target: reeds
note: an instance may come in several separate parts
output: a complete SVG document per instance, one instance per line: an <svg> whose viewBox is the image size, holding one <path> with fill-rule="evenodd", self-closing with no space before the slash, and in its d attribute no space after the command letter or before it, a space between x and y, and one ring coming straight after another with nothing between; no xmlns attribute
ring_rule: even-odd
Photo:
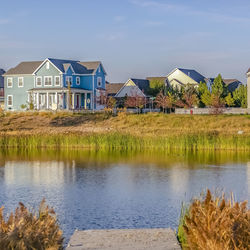
<svg viewBox="0 0 250 250"><path fill-rule="evenodd" d="M231 150L250 151L250 142L249 138L243 135L226 136L222 135L218 135L215 133L179 134L179 136L175 135L156 136L140 135L132 135L128 133L109 132L105 133L88 133L90 134L72 133L71 132L63 134L52 134L48 135L38 134L27 135L23 134L4 134L0 135L0 148L24 148L28 149L41 148L67 148L71 149L78 148L103 149L120 149L131 150L136 149L140 150L147 149L169 149L192 150Z"/></svg>
<svg viewBox="0 0 250 250"><path fill-rule="evenodd" d="M62 249L63 240L62 233L57 222L55 215L54 210L45 205L45 200L43 200L40 205L38 214L30 212L22 203L19 203L19 207L15 210L15 213L11 213L8 219L6 221L3 214L3 206L0 210L0 249L11 250L31 250L35 249L44 250L49 250Z"/></svg>
<svg viewBox="0 0 250 250"><path fill-rule="evenodd" d="M226 199L223 195L219 197L213 197L208 189L205 199L201 200L197 199L193 201L190 207L184 217L181 221L180 234L182 236L183 248L186 249L209 250L213 249L220 250L238 249L240 250L249 249L250 243L250 211L247 206L247 201L240 203L234 201L233 196L229 199Z"/></svg>

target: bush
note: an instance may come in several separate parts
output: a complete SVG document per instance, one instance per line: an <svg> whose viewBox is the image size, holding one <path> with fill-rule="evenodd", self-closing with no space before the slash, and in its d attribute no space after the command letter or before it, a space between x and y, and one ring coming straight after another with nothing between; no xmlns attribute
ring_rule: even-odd
<svg viewBox="0 0 250 250"><path fill-rule="evenodd" d="M247 201L240 203L234 202L233 196L227 201L223 195L220 197L213 197L208 189L205 199L203 200L194 200L184 218L183 227L185 235L183 237L187 242L186 249L195 249L199 250L208 249L224 250L235 249L249 249L250 241L250 211L247 207Z"/></svg>
<svg viewBox="0 0 250 250"><path fill-rule="evenodd" d="M7 221L5 221L3 214L4 207L0 208L0 243L1 249L29 250L33 249L42 250L47 250L62 249L63 240L62 233L57 222L55 215L54 210L45 205L45 200L43 200L40 205L38 214L30 212L22 203L19 203L19 207L15 210L15 214L11 213Z"/></svg>

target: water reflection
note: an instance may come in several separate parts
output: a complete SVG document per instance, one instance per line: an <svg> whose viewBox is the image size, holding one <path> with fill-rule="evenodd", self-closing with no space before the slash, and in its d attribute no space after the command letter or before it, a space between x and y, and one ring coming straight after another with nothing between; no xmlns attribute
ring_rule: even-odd
<svg viewBox="0 0 250 250"><path fill-rule="evenodd" d="M54 207L67 240L75 229L128 228L171 227L176 229L180 211L181 201L188 201L206 188L217 189L223 189L228 192L233 191L239 200L250 199L250 156L246 153L240 153L234 154L230 152L219 153L211 152L107 152L79 151L36 151L30 152L6 151L0 153L0 206L4 204L8 212L14 209L20 201L32 207L37 206L44 196L50 205Z"/></svg>

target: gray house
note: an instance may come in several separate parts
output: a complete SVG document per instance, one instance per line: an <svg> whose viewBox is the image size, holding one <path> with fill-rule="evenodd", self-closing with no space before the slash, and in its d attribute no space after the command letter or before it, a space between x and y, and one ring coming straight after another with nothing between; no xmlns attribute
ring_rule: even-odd
<svg viewBox="0 0 250 250"><path fill-rule="evenodd" d="M22 62L15 67L9 70L4 74L5 96L5 110L21 110L26 106L28 107L32 105L35 110L53 110L76 109L96 109L97 107L96 98L100 90L105 90L106 83L105 79L106 73L101 62L83 62L71 60L65 60L49 58L42 61L36 61Z"/></svg>
<svg viewBox="0 0 250 250"><path fill-rule="evenodd" d="M0 69L0 108L3 108L4 104L4 79L3 74L6 72L2 69Z"/></svg>

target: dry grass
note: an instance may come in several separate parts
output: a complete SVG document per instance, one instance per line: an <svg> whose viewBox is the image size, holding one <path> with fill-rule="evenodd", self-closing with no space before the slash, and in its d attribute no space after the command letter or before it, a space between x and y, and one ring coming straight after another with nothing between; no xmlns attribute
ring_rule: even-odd
<svg viewBox="0 0 250 250"><path fill-rule="evenodd" d="M54 211L45 205L45 201L43 200L40 205L39 212L38 214L33 213L28 210L22 203L19 203L19 207L16 209L15 214L11 213L7 221L5 221L3 214L3 206L0 210L0 249L13 250L31 250L35 249L44 250L51 250L62 249L62 245L63 241L62 232L59 228L55 215Z"/></svg>
<svg viewBox="0 0 250 250"><path fill-rule="evenodd" d="M189 210L184 219L184 223L183 228L185 232L186 240L189 245L183 248L187 249L208 250L214 249L219 250L228 250L234 249L245 250L249 249L250 243L250 211L247 206L247 202L240 203L234 202L233 195L230 199L226 200L224 196L218 197L213 197L208 189L205 200L194 200L189 209Z"/></svg>
<svg viewBox="0 0 250 250"><path fill-rule="evenodd" d="M136 145L140 145L140 147L151 146L157 144L161 147L165 145L169 145L179 147L178 139L183 148L188 148L198 149L204 144L204 148L225 149L236 150L234 149L243 150L250 149L250 115L200 115L194 116L182 115L152 114L140 115L120 113L114 118L110 113L88 114L75 114L64 112L60 113L44 112L25 112L23 113L5 113L0 119L0 133L1 145L5 144L3 137L9 140L9 136L15 136L22 137L26 135L30 135L36 137L47 135L51 135L58 136L57 142L62 140L58 137L66 136L71 136L72 142L74 135L77 137L85 137L85 140L74 140L74 146L82 146L87 147L99 144L107 141L106 145L111 141L111 147L119 145L112 140L119 142L124 140L132 142L136 141ZM89 142L94 138L94 143ZM72 143L68 140L67 145ZM130 141L128 137L133 138ZM237 133L242 130L241 134Z"/></svg>

